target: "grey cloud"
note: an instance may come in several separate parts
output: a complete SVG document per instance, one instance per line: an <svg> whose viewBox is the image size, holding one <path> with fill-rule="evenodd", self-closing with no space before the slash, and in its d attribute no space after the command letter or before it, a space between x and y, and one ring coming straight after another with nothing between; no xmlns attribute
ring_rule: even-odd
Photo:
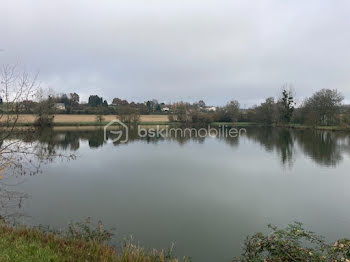
<svg viewBox="0 0 350 262"><path fill-rule="evenodd" d="M126 0L122 1L82 1L6 0L0 16L0 48L5 50L0 55L0 63L22 63L33 70L40 69L40 76L44 83L60 92L77 91L86 100L89 94L99 94L110 100L114 97L118 97L140 101L153 98L169 102L179 100L195 101L202 98L210 104L222 104L231 99L236 99L248 106L259 102L267 96L274 96L285 82L293 84L299 98L308 96L320 88L337 88L350 99L350 53L348 49L350 42L350 21L348 17L350 2L346 0L317 0L303 1L299 0L225 1L192 0L182 1L159 0L147 1Z"/></svg>

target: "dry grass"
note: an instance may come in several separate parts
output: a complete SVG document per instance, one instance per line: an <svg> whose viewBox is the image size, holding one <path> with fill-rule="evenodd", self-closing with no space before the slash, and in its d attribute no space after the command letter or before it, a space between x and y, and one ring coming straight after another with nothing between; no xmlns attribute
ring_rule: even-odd
<svg viewBox="0 0 350 262"><path fill-rule="evenodd" d="M81 261L115 261L116 253L112 248L105 244L94 241L88 241L63 238L52 233L45 233L35 229L29 229L24 227L20 228L14 228L3 225L0 228L0 261Z"/></svg>
<svg viewBox="0 0 350 262"><path fill-rule="evenodd" d="M82 238L77 239L73 239L52 233L43 232L37 229L33 229L24 227L19 227L15 228L4 225L0 225L0 261L16 262L25 261L29 262L46 261L58 262L65 261L82 261L87 262L98 261L105 262L109 261L118 262L169 262L190 261L185 258L183 260L179 260L170 256L166 252L157 250L148 251L129 242L124 244L119 251L105 243L100 241L90 240L86 240Z"/></svg>
<svg viewBox="0 0 350 262"><path fill-rule="evenodd" d="M77 123L96 122L97 115L87 115L61 114L57 114L59 115L55 115L54 122L55 123ZM141 122L168 122L168 116L166 115L142 115L141 118ZM19 115L18 123L34 123L36 116L34 115ZM108 122L117 118L116 117L115 115L105 115L103 120ZM0 122L1 122L5 121L4 117Z"/></svg>

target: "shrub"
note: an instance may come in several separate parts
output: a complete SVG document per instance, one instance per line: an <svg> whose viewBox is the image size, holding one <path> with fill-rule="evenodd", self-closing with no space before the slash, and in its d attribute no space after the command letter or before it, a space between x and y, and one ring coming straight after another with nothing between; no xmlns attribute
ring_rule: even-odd
<svg viewBox="0 0 350 262"><path fill-rule="evenodd" d="M244 251L241 257L235 259L232 261L241 262L277 262L284 261L288 262L297 261L324 262L339 261L350 262L350 240L346 239L339 240L332 244L327 244L322 237L319 236L310 231L305 230L301 223L296 222L283 229L278 229L277 227L269 225L269 227L272 231L268 236L261 233L256 234L247 238L244 243Z"/></svg>
<svg viewBox="0 0 350 262"><path fill-rule="evenodd" d="M174 122L175 120L175 119L174 115L170 114L169 113L168 118L169 122Z"/></svg>
<svg viewBox="0 0 350 262"><path fill-rule="evenodd" d="M51 127L53 125L54 115L43 114L39 114L37 118L34 123L34 126L39 127Z"/></svg>
<svg viewBox="0 0 350 262"><path fill-rule="evenodd" d="M119 112L117 118L119 118L119 120L126 124L135 125L139 123L140 121L140 116L141 118L139 111L135 108L133 108L129 106L122 106L119 108Z"/></svg>
<svg viewBox="0 0 350 262"><path fill-rule="evenodd" d="M191 120L192 123L201 124L211 124L209 123L213 122L213 115L209 113L199 112L195 111L190 114Z"/></svg>

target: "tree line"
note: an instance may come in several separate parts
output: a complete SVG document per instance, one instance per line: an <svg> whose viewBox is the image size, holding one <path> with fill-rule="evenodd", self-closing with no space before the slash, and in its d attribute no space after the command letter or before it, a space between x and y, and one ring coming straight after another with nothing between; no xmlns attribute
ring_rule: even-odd
<svg viewBox="0 0 350 262"><path fill-rule="evenodd" d="M247 109L242 109L238 100L233 100L221 107L217 107L212 111L198 109L198 104L191 105L187 103L180 102L173 105L173 114L169 116L169 121L175 121L193 123L230 122L246 122L257 123L265 125L280 125L295 124L315 126L327 126L350 125L350 107L343 104L344 97L338 90L323 89L314 93L311 97L307 98L297 106L294 93L290 88L283 88L279 98L269 97L262 103L251 107Z"/></svg>
<svg viewBox="0 0 350 262"><path fill-rule="evenodd" d="M281 98L276 101L273 97L268 98L258 106L246 110L244 117L247 121L251 121L268 124L298 124L316 126L330 126L334 125L350 124L350 107L343 104L344 97L338 90L324 89L318 91L308 98L304 99L300 105L296 107L295 99L292 92L285 89L282 92Z"/></svg>
<svg viewBox="0 0 350 262"><path fill-rule="evenodd" d="M53 120L53 114L95 114L100 116L98 121L102 123L103 117L101 116L108 114L118 115L121 120L127 122L138 122L140 115L153 114L167 114L170 122L193 123L200 123L204 124L214 122L248 122L269 125L296 124L316 126L321 125L327 126L346 125L350 125L350 107L343 104L344 97L338 90L324 89L318 91L298 105L296 104L294 92L289 88L282 88L278 98L270 97L260 104L247 108L241 108L240 104L237 100L233 100L223 106L213 107L208 107L203 100L193 103L188 103L182 101L170 104L160 103L155 99L139 103L118 98L114 98L111 104L101 97L97 95L90 95L87 103L80 103L80 98L77 93L63 94L57 95L47 94L41 89L37 90L36 99L19 101L15 106L5 106L0 96L0 112L4 113L6 108L6 113L17 113L38 114L38 125L45 125Z"/></svg>

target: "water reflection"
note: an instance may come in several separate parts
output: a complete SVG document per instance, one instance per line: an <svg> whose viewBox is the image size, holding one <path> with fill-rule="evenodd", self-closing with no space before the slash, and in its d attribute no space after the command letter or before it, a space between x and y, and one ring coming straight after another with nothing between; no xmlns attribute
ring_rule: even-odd
<svg viewBox="0 0 350 262"><path fill-rule="evenodd" d="M247 137L252 140L259 143L268 152L276 151L280 157L282 164L287 164L291 166L294 160L297 151L312 159L316 164L327 166L335 166L341 162L345 153L349 154L350 150L349 133L312 130L292 130L280 128L250 128L247 133Z"/></svg>
<svg viewBox="0 0 350 262"><path fill-rule="evenodd" d="M63 134L57 133L52 130L41 130L32 129L25 131L15 131L4 140L0 141L0 220L5 220L14 224L20 218L26 216L22 210L22 205L25 199L27 199L28 195L17 190L17 187L22 184L27 176L33 176L42 172L41 168L43 164L47 164L52 162L56 159L64 159L68 160L76 158L73 154L57 152L58 148L65 150L69 149L61 143L63 139L67 139L67 134ZM74 147L76 151L79 147L79 136L73 135L73 139L68 139L67 145L74 145L73 140L78 141L78 146ZM70 146L71 151L74 148Z"/></svg>
<svg viewBox="0 0 350 262"><path fill-rule="evenodd" d="M263 127L259 128L252 128L248 129L247 134L247 138L260 144L266 151L271 152L275 151L279 154L282 164L287 165L285 164L291 165L293 161L293 157L295 149L295 141L293 135L291 131L287 129L274 128L270 127Z"/></svg>
<svg viewBox="0 0 350 262"><path fill-rule="evenodd" d="M308 131L300 131L295 133L295 139L302 150L303 150L304 154L310 157L317 163L321 165L331 166L335 166L342 161L344 152L349 152L350 146L348 142L344 144L345 141L348 140L348 136L343 133Z"/></svg>
<svg viewBox="0 0 350 262"><path fill-rule="evenodd" d="M262 127L251 127L240 137L217 137L216 139L220 140L233 147L237 147L243 138L253 143L257 143L265 150L270 153L274 152L277 153L282 164L286 166L292 167L298 152L303 154L319 165L330 166L335 166L341 162L344 154L350 154L350 142L349 133L308 130L291 130L282 128ZM44 145L45 153L53 155L59 150L67 150L74 151L78 150L82 142L87 141L90 148L92 149L101 147L105 145L103 129L96 129L88 130L44 130L34 136L26 137L16 136L30 143L37 142ZM139 137L135 128L129 131L129 144L138 141L148 143L159 143L163 141L172 141L184 145L190 142L204 143L205 140L214 139L211 137L193 137L188 134L183 137ZM121 143L114 142L115 147Z"/></svg>
<svg viewBox="0 0 350 262"><path fill-rule="evenodd" d="M15 137L38 148L41 156L51 156L52 161L56 155L62 153L76 153L78 159L69 163L52 163L43 169L43 174L32 177L18 187L7 187L8 192L0 195L1 215L9 217L25 215L24 211L33 219L33 223L54 226L64 225L70 219L80 220L88 216L97 217L111 227L119 227L121 236L135 235L136 239L149 246L160 248L173 241L177 242L180 255L193 255L196 261L226 261L241 252L239 247L246 235L259 231L268 223L289 223L297 220L318 225L320 229L329 229L331 232L320 232L325 235L336 231L342 233L348 224L349 212L344 208L350 197L346 188L348 180L347 171L350 165L345 160L350 152L349 133L312 131L308 130L303 131L274 128L247 127L247 132L240 137L214 137L195 138L187 136L181 138L171 137L141 138L131 129L129 145L104 141L103 129L44 130L30 137L20 134ZM347 220L343 227L333 227L334 221ZM14 189L31 195L28 200L24 194L13 194ZM223 258L214 260L218 253ZM212 250L217 250L217 254L212 254ZM0 192L4 187L0 183Z"/></svg>
<svg viewBox="0 0 350 262"><path fill-rule="evenodd" d="M19 191L14 190L14 185L8 185L5 183L1 183L0 188L0 220L4 220L12 223L16 221L20 218L25 216L25 214L22 209L22 207L24 200L28 198L28 195L22 192L17 192Z"/></svg>

